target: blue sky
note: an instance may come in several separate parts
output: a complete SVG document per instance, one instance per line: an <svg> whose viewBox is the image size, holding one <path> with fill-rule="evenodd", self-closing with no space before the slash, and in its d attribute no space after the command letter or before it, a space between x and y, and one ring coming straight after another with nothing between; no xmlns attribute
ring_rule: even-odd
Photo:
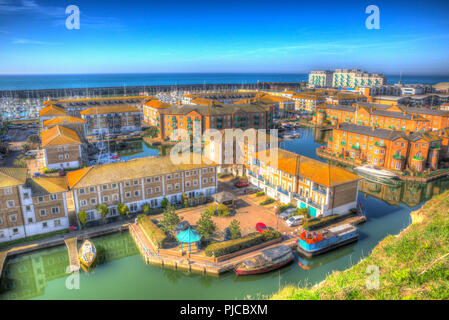
<svg viewBox="0 0 449 320"><path fill-rule="evenodd" d="M307 72L312 69L361 68L369 71L390 74L449 74L449 1L380 1L376 0L332 1L261 1L172 1L146 1L24 0L0 0L0 73L108 73L153 72ZM81 12L81 25L79 30L66 30L65 25L65 8L72 4L78 5ZM373 3L380 8L380 30L368 30L365 26L366 15L365 8Z"/></svg>

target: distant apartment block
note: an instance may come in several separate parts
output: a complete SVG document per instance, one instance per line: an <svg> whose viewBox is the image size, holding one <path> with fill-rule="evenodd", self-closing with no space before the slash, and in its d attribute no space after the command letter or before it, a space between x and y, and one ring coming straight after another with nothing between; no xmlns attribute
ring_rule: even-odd
<svg viewBox="0 0 449 320"><path fill-rule="evenodd" d="M333 81L333 71L327 70L323 70L325 71L311 71L309 75L309 80L308 82L310 87L332 87Z"/></svg>

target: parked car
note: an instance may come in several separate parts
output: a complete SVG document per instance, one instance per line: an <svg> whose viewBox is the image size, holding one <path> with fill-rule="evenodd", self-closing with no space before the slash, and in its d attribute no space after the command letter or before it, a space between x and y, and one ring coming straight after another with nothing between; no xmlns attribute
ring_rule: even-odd
<svg viewBox="0 0 449 320"><path fill-rule="evenodd" d="M182 221L175 229L176 234L178 232L179 232L183 231L189 228L190 226L189 222L187 221Z"/></svg>
<svg viewBox="0 0 449 320"><path fill-rule="evenodd" d="M34 177L39 177L40 175L40 173L39 172L35 172L34 175Z"/></svg>
<svg viewBox="0 0 449 320"><path fill-rule="evenodd" d="M255 193L259 191L258 188L254 187L249 187L244 189L244 194L251 194Z"/></svg>
<svg viewBox="0 0 449 320"><path fill-rule="evenodd" d="M292 227L300 225L304 218L300 215L296 215L298 216L293 216L286 220L286 222L287 226Z"/></svg>
<svg viewBox="0 0 449 320"><path fill-rule="evenodd" d="M28 156L36 156L37 154L37 150L30 150L26 152L25 155Z"/></svg>
<svg viewBox="0 0 449 320"><path fill-rule="evenodd" d="M59 176L65 176L66 174L66 172L62 170L58 172Z"/></svg>
<svg viewBox="0 0 449 320"><path fill-rule="evenodd" d="M239 180L236 184L235 182L235 186L239 188L246 187L249 185L247 181L240 180L240 182Z"/></svg>
<svg viewBox="0 0 449 320"><path fill-rule="evenodd" d="M297 209L295 208L289 208L283 212L279 215L281 218L285 220L294 215L297 213Z"/></svg>
<svg viewBox="0 0 449 320"><path fill-rule="evenodd" d="M256 224L256 230L261 233L262 233L269 230L269 229L264 223L260 222Z"/></svg>

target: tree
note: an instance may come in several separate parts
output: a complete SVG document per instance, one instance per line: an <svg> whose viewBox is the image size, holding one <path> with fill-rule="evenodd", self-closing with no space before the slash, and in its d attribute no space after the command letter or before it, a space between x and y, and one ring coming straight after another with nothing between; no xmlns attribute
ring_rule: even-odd
<svg viewBox="0 0 449 320"><path fill-rule="evenodd" d="M230 239L236 239L240 237L241 235L240 223L237 219L233 219L230 224L229 227Z"/></svg>
<svg viewBox="0 0 449 320"><path fill-rule="evenodd" d="M197 227L197 231L207 240L209 240L212 236L216 229L216 225L213 221L211 217L211 213L203 212L201 215L200 219L196 222Z"/></svg>
<svg viewBox="0 0 449 320"><path fill-rule="evenodd" d="M187 194L183 193L181 199L182 197L182 203L184 208L190 207L189 206L188 198Z"/></svg>
<svg viewBox="0 0 449 320"><path fill-rule="evenodd" d="M31 144L39 144L40 140L40 139L39 135L35 134L33 134L27 137L27 142Z"/></svg>
<svg viewBox="0 0 449 320"><path fill-rule="evenodd" d="M130 214L130 210L129 210L128 206L122 203L119 203L117 207L119 215L123 217L123 216L128 215Z"/></svg>
<svg viewBox="0 0 449 320"><path fill-rule="evenodd" d="M223 217L227 217L231 215L231 213L229 209L226 205L222 204L212 204L206 208L205 212L211 215Z"/></svg>
<svg viewBox="0 0 449 320"><path fill-rule="evenodd" d="M161 207L165 209L166 208L167 208L168 203L168 199L164 197L161 202Z"/></svg>
<svg viewBox="0 0 449 320"><path fill-rule="evenodd" d="M149 215L151 214L152 210L149 204L147 203L146 202L143 206L143 210L144 214Z"/></svg>
<svg viewBox="0 0 449 320"><path fill-rule="evenodd" d="M96 208L98 213L102 216L102 217L104 221L106 217L109 213L109 209L106 204L98 204Z"/></svg>
<svg viewBox="0 0 449 320"><path fill-rule="evenodd" d="M78 218L82 226L84 226L86 224L87 220L87 215L85 211L83 210L78 213Z"/></svg>
<svg viewBox="0 0 449 320"><path fill-rule="evenodd" d="M148 136L153 138L157 136L158 132L157 132L158 130L156 126L150 126L149 128L144 131L144 136Z"/></svg>
<svg viewBox="0 0 449 320"><path fill-rule="evenodd" d="M163 216L160 222L163 226L165 231L167 231L172 234L177 226L180 224L181 220L175 209L172 205L169 204L166 208L163 213Z"/></svg>
<svg viewBox="0 0 449 320"><path fill-rule="evenodd" d="M22 146L22 152L25 153L29 151L30 149L31 151L31 144L29 143L24 143Z"/></svg>

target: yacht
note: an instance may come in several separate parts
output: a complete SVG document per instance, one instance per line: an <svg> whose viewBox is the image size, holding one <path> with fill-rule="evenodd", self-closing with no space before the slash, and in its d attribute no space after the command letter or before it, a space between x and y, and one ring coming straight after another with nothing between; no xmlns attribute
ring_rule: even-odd
<svg viewBox="0 0 449 320"><path fill-rule="evenodd" d="M356 167L354 170L355 172L379 178L398 179L400 179L398 175L374 165L361 165L363 166Z"/></svg>

